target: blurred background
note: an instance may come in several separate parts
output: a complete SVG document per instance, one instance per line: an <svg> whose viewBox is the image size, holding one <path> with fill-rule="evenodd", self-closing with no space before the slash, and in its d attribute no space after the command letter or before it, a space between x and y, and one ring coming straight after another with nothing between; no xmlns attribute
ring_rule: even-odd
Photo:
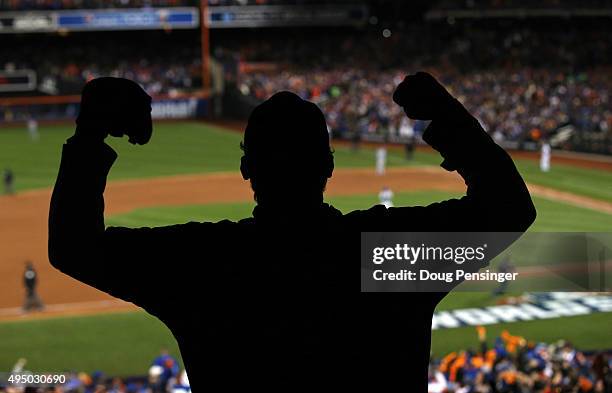
<svg viewBox="0 0 612 393"><path fill-rule="evenodd" d="M110 175L107 196L107 224L138 227L248 217L253 207L252 193L238 173L241 133L251 109L275 92L288 89L319 105L325 113L338 167L325 199L343 211L368 208L374 204L421 205L460 195L466 190L457 175L439 169L440 157L420 140L427 122L408 120L391 99L393 90L406 74L425 69L435 75L478 119L493 139L510 152L533 194L539 214L531 232L611 232L612 221L612 0L453 0L427 1L355 0L351 1L297 0L0 0L0 169L3 173L0 200L0 371L21 370L67 372L69 381L62 390L131 392L189 390L176 344L165 327L143 311L70 279L49 266L46 255L46 221L50 191L57 171L62 142L71 135L83 84L99 76L115 76L136 80L152 97L156 128L151 144L139 149L120 141L109 141L121 156ZM528 292L509 283L489 292L461 292L445 298L434 318L430 392L611 392L612 298L604 285L599 293ZM494 270L517 271L534 280L542 272L509 253ZM602 273L612 269L610 253L601 253Z"/></svg>

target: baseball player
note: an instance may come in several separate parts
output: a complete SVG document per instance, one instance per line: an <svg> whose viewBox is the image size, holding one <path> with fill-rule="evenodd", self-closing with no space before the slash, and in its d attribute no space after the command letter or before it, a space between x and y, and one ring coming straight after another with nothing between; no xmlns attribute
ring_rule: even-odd
<svg viewBox="0 0 612 393"><path fill-rule="evenodd" d="M386 186L382 188L378 195L379 197L380 204L386 207L387 208L393 207L393 204L392 199L394 195L393 191L388 187Z"/></svg>
<svg viewBox="0 0 612 393"><path fill-rule="evenodd" d="M29 311L40 310L43 308L43 304L38 295L36 291L36 288L38 281L37 273L30 261L26 262L26 266L23 277L24 285L26 289L26 296L23 307L23 310L27 312Z"/></svg>
<svg viewBox="0 0 612 393"><path fill-rule="evenodd" d="M34 141L39 141L38 123L34 118L30 117L27 121L28 134L29 134L31 140Z"/></svg>
<svg viewBox="0 0 612 393"><path fill-rule="evenodd" d="M546 141L544 141L541 146L540 164L540 168L542 172L548 172L550 169L551 152L551 148L550 144Z"/></svg>
<svg viewBox="0 0 612 393"><path fill-rule="evenodd" d="M387 150L385 146L383 146L376 149L376 174L379 175L384 175L386 166L387 156Z"/></svg>
<svg viewBox="0 0 612 393"><path fill-rule="evenodd" d="M413 156L415 148L416 141L415 140L415 134L413 125L411 121L406 117L401 119L399 127L399 134L401 138L405 140L404 147L405 152L405 156L407 160L411 160Z"/></svg>
<svg viewBox="0 0 612 393"><path fill-rule="evenodd" d="M14 185L15 177L13 171L9 168L5 168L3 175L3 177L4 193L9 195L14 193Z"/></svg>

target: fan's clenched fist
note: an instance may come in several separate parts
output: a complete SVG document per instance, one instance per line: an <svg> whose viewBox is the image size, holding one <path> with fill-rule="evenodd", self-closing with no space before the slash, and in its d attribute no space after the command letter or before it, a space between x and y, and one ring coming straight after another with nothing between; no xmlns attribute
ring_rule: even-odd
<svg viewBox="0 0 612 393"><path fill-rule="evenodd" d="M417 72L416 74L406 76L404 80L399 84L394 93L393 100L403 108L409 118L422 120L433 120L444 115L445 112L457 102L454 99L442 85L431 75L425 72Z"/></svg>
<svg viewBox="0 0 612 393"><path fill-rule="evenodd" d="M87 83L82 92L80 110L77 120L77 129L75 135L78 139L90 141L102 140L108 135L116 137L129 136L129 143L142 145L150 140L152 132L151 105L151 97L135 82L127 79L119 78L104 77L95 79Z"/></svg>

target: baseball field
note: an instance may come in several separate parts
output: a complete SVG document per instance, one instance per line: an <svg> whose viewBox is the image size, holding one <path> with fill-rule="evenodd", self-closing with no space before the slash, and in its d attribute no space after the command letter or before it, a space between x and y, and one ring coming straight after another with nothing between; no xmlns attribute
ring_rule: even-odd
<svg viewBox="0 0 612 393"><path fill-rule="evenodd" d="M71 125L41 126L39 141L31 140L24 127L0 128L0 168L11 168L16 178L16 194L0 196L0 371L10 370L18 358L27 358L27 369L39 371L101 370L110 375L144 374L153 358L162 347L179 356L176 344L168 331L159 321L132 305L122 302L59 273L49 265L46 254L47 238L46 224L50 194L58 167L62 143L72 132ZM233 127L194 122L167 122L157 125L152 141L145 147L129 145L125 140L110 140L120 155L110 175L106 196L107 225L138 226L157 226L193 221L213 221L248 217L254 205L251 189L238 172L241 134ZM539 214L532 231L565 231L610 232L612 228L612 159L586 157L577 155L553 155L551 172L541 172L535 155L522 153L513 155L520 171L528 183ZM336 171L327 188L326 200L343 211L368 208L378 202L377 194L384 185L393 189L395 205L421 205L461 195L466 189L458 175L439 169L440 156L429 150L418 150L411 160L406 160L401 149L390 149L387 173L381 177L374 173L374 150L366 146L357 151L338 143L335 147ZM552 341L566 338L582 349L612 349L612 337L608 328L612 323L612 312L579 316L542 320L490 325L490 338L504 328L533 340ZM477 342L473 327L435 330L432 343L434 355L440 356L449 351L474 346ZM39 274L39 292L46 306L43 312L24 314L21 310L24 294L22 277L25 261L32 261ZM495 304L498 300L487 293L463 293L449 295L440 306L440 310L479 307ZM196 261L168 261L169 265L179 263L192 264Z"/></svg>

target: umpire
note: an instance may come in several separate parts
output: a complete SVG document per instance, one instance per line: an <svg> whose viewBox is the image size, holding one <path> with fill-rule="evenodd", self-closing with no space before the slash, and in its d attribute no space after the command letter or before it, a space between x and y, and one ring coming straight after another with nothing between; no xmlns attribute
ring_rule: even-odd
<svg viewBox="0 0 612 393"><path fill-rule="evenodd" d="M28 261L25 266L26 266L23 276L23 280L26 291L26 296L23 307L24 311L28 312L30 311L41 310L43 306L42 302L36 291L38 280L37 273L33 266L32 262Z"/></svg>

